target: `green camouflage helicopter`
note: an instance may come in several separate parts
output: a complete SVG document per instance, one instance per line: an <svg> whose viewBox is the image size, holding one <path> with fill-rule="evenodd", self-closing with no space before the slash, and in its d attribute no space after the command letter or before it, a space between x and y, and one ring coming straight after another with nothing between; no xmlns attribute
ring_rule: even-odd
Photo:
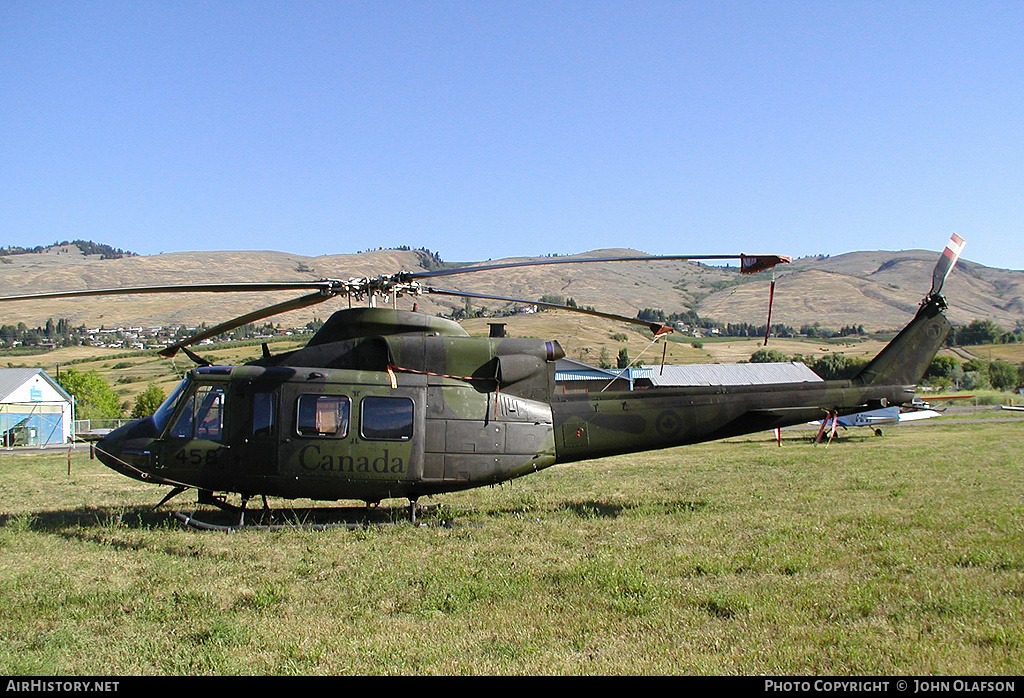
<svg viewBox="0 0 1024 698"><path fill-rule="evenodd" d="M213 366L188 349L189 345L251 322L342 296L357 299L433 294L534 304L649 326L656 336L669 328L595 310L427 287L420 282L434 277L502 270L529 265L624 261L741 259L741 272L752 273L790 261L784 257L764 255L729 257L651 256L585 259L562 258L414 272L345 281L219 284L86 290L3 297L0 301L144 293L309 290L313 293L224 322L161 351L170 357L181 350L198 363L153 415L128 423L97 442L94 452L104 464L128 477L173 488L161 503L190 488L199 491L199 501L242 511L253 496L329 501L358 499L372 505L389 498L408 499L413 519L420 497L500 483L558 464L719 439L821 419L823 413L841 415L912 401L915 387L949 331L941 289L964 243L954 235L936 266L931 290L908 326L852 379L766 385L711 386L612 392L559 394L555 389L554 363L565 354L556 341L502 337L471 337L456 322L418 312L376 307L349 308L335 312L303 348L236 366ZM225 494L240 494L241 508L228 506Z"/></svg>

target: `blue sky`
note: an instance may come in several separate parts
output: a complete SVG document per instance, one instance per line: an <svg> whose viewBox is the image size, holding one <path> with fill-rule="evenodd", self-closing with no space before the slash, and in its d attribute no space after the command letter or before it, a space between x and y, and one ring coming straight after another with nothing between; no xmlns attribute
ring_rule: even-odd
<svg viewBox="0 0 1024 698"><path fill-rule="evenodd" d="M628 247L656 254L778 253L795 257L870 249L941 249L953 231L968 240L964 257L993 267L1024 268L1024 2L730 2L486 2L299 2L60 2L3 0L0 11L0 245L32 246L65 239L87 238L144 254L187 250L266 249L314 256L404 245L430 248L450 262Z"/></svg>

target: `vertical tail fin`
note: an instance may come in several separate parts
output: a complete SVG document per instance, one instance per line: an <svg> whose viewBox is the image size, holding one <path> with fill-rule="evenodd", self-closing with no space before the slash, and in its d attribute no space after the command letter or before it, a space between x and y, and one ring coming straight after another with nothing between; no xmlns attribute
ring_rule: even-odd
<svg viewBox="0 0 1024 698"><path fill-rule="evenodd" d="M951 326L943 313L945 305L940 296L930 296L921 307L914 319L853 379L867 385L915 385L919 383L935 355L941 347Z"/></svg>
<svg viewBox="0 0 1024 698"><path fill-rule="evenodd" d="M943 284L956 263L965 244L963 239L954 234L939 259L933 272L932 286L913 320L853 379L867 385L915 385L919 383L935 355L941 347L951 327L943 312L947 305L941 294Z"/></svg>

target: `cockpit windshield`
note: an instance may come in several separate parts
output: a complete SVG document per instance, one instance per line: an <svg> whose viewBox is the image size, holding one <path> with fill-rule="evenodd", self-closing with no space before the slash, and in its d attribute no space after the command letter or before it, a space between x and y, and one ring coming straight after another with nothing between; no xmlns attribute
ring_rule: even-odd
<svg viewBox="0 0 1024 698"><path fill-rule="evenodd" d="M177 403L182 394L185 390L188 380L184 378L175 388L155 412L152 417L155 424L157 433L162 433L173 413Z"/></svg>

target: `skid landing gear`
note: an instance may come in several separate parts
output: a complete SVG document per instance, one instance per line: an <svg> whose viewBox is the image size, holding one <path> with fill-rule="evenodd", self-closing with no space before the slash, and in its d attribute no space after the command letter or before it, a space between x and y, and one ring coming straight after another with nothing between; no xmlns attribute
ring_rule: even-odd
<svg viewBox="0 0 1024 698"><path fill-rule="evenodd" d="M153 507L154 510L166 503L171 499L180 494L186 491L188 488L180 486L174 488L165 496L162 499L157 505Z"/></svg>
<svg viewBox="0 0 1024 698"><path fill-rule="evenodd" d="M221 530L225 531L245 529L249 527L246 522L246 516L249 511L247 507L252 495L242 494L240 506L236 506L228 502L224 495L216 495L209 491L199 490L198 503L213 505L225 513L237 515L237 523L231 524L208 523L195 518L193 513L185 512L174 512L173 517L190 527L205 530ZM264 510L258 514L262 517L273 520L274 516L265 495L261 495Z"/></svg>
<svg viewBox="0 0 1024 698"><path fill-rule="evenodd" d="M423 519L424 515L431 514L438 509L438 505L420 505L416 498L409 499L408 507L380 508L379 502L368 502L364 507L331 507L307 509L288 509L272 510L263 495L263 510L247 508L253 495L242 495L240 505L230 504L224 496L201 490L198 503L213 505L220 512L197 512L177 511L172 514L177 521L195 530L228 532L239 531L272 531L289 529L318 530L337 528L352 530L363 530L369 528L408 524L418 527L451 527L455 525L452 521L439 519Z"/></svg>

